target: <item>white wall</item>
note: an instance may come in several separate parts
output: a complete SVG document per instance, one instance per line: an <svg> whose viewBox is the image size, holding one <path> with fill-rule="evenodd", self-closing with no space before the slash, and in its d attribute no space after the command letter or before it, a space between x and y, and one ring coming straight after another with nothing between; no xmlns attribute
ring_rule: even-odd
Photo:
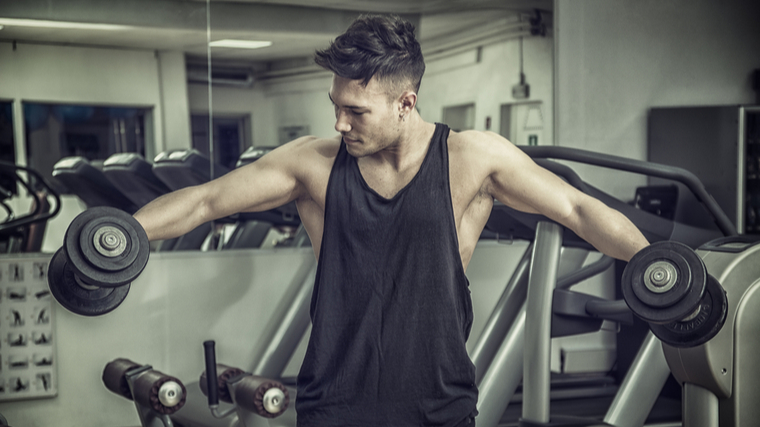
<svg viewBox="0 0 760 427"><path fill-rule="evenodd" d="M485 130L486 117L491 117L491 130L499 132L500 105L521 101L513 99L511 87L519 82L519 43L516 39L484 47L478 63L476 49L456 56L428 62L417 104L424 119L432 122L441 121L444 106L475 103L475 130ZM256 82L251 89L217 86L212 87L213 114L242 113L251 115L254 146L278 145L278 128L285 126L308 126L310 134L322 137L335 135L334 125L335 117L327 94L330 88L331 78L327 73L304 79L286 79ZM549 144L552 139L553 85L552 69L553 45L552 38L527 38L524 42L524 68L531 91L530 101L542 101L544 116L544 141ZM189 100L191 112L204 113L208 111L208 89L202 85L189 85Z"/></svg>
<svg viewBox="0 0 760 427"><path fill-rule="evenodd" d="M278 146L278 128L285 126L309 126L309 133L316 136L329 137L336 134L334 127L334 114L327 94L331 84L331 77L327 74L322 74L306 79L256 82L252 88L242 88L219 86L212 86L212 106L214 115L223 114L251 114L252 146ZM209 109L208 104L208 89L205 85L191 84L189 88L189 102L191 113L207 113Z"/></svg>
<svg viewBox="0 0 760 427"><path fill-rule="evenodd" d="M553 41L552 37L540 38L525 38L523 43L524 72L531 91L529 100L517 100L512 97L512 86L520 82L519 43L517 39L486 46L482 50L481 60L477 62L477 52L473 50L454 57L428 62L426 74L423 78L418 104L422 117L429 121L441 121L444 107L471 103L475 103L475 130L486 130L486 117L491 117L491 130L498 133L500 126L500 109L502 104L530 101L541 101L543 105L544 121L543 144L551 144L553 132ZM524 141L513 141L520 144Z"/></svg>
<svg viewBox="0 0 760 427"><path fill-rule="evenodd" d="M650 107L659 106L746 104L756 102L750 81L750 71L760 67L760 3L755 0L735 0L720 2L708 0L633 1L619 0L585 0L557 1L555 6L556 70L556 140L558 145L581 148L638 159L646 160L647 112ZM607 172L601 169L577 168L583 177L603 189L619 197L633 198L635 187L646 184L644 178L634 175Z"/></svg>

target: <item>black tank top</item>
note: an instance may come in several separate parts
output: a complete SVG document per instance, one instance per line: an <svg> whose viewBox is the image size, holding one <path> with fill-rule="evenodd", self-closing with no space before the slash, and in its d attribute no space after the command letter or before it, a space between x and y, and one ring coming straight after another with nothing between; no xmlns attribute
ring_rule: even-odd
<svg viewBox="0 0 760 427"><path fill-rule="evenodd" d="M416 176L390 200L382 197L368 186L360 172L356 159L341 145L333 166L327 188L324 227L317 274L311 302L312 331L304 361L299 374L296 406L299 426L360 426L465 426L476 413L475 369L466 351L466 342L472 322L471 299L459 251L450 191L447 142L449 128L438 123L425 158Z"/></svg>

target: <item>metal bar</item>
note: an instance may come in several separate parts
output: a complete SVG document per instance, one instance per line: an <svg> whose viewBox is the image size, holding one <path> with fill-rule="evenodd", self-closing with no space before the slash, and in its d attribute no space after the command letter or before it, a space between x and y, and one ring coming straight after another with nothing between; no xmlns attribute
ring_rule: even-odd
<svg viewBox="0 0 760 427"><path fill-rule="evenodd" d="M522 417L529 422L547 423L550 419L550 391L551 335L552 300L553 290L556 285L562 239L562 227L555 223L541 221L537 226L530 273L526 306L525 335L531 339L525 341L523 371L523 397Z"/></svg>
<svg viewBox="0 0 760 427"><path fill-rule="evenodd" d="M476 369L476 383L480 383L493 360L500 346L523 305L524 305L527 292L528 274L533 244L530 244L517 265L500 298L485 325L482 332L471 353L471 359Z"/></svg>
<svg viewBox="0 0 760 427"><path fill-rule="evenodd" d="M556 287L560 289L567 289L580 282L603 272L610 268L614 264L615 259L605 255L603 255L600 259L591 264L588 265L577 271L562 277L558 281Z"/></svg>
<svg viewBox="0 0 760 427"><path fill-rule="evenodd" d="M715 427L719 426L719 401L716 395L710 391L699 386L688 383L683 383L683 400L682 404L683 422L683 427Z"/></svg>
<svg viewBox="0 0 760 427"><path fill-rule="evenodd" d="M279 378L299 344L310 323L309 310L313 285L316 274L316 261L303 265L301 273L297 274L286 295L282 298L278 307L275 311L280 317L274 317L268 322L257 347L258 351L253 358L251 372L256 375L272 378Z"/></svg>
<svg viewBox="0 0 760 427"><path fill-rule="evenodd" d="M584 150L553 146L519 146L523 151L533 158L552 158L578 162L617 170L630 172L682 182L708 210L722 232L726 235L738 235L736 229L731 221L713 198L707 191L702 183L693 173L681 168L593 152Z"/></svg>
<svg viewBox="0 0 760 427"><path fill-rule="evenodd" d="M619 427L642 427L670 373L662 348L661 342L649 331L642 344L604 418L604 422Z"/></svg>
<svg viewBox="0 0 760 427"><path fill-rule="evenodd" d="M478 386L480 396L477 405L478 412L477 423L478 427L496 427L505 411L522 378L523 356L523 348L524 344L526 311L525 304L523 304L515 319L512 323L506 336L493 360Z"/></svg>
<svg viewBox="0 0 760 427"><path fill-rule="evenodd" d="M747 211L747 207L745 203L746 195L745 190L746 170L746 166L748 159L748 154L746 146L746 140L747 136L745 119L747 113L744 107L740 107L738 113L738 130L737 153L737 190L736 225L739 233L746 233L745 215Z"/></svg>

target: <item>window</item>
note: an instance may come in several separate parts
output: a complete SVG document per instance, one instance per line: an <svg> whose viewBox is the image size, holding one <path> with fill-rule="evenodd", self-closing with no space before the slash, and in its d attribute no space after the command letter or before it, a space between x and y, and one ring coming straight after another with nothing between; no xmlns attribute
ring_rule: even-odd
<svg viewBox="0 0 760 427"><path fill-rule="evenodd" d="M57 191L67 193L66 189L56 183L52 176L53 168L56 162L62 158L73 156L81 156L86 158L97 167L99 163L115 153L134 152L146 156L146 124L152 113L150 108L110 106L67 105L23 102L23 106L26 137L27 165L45 176Z"/></svg>
<svg viewBox="0 0 760 427"><path fill-rule="evenodd" d="M227 117L215 115L213 119L214 158L215 162L231 170L235 168L238 159L246 147L250 146L249 137L249 120L248 116L231 116ZM209 129L209 120L208 115L191 115L192 143L193 147L210 158L208 127Z"/></svg>

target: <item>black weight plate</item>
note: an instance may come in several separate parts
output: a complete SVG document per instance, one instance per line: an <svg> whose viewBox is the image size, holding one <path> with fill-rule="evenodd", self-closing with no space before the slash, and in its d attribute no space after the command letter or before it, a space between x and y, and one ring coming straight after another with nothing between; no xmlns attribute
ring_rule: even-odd
<svg viewBox="0 0 760 427"><path fill-rule="evenodd" d="M139 252L139 237L133 224L129 223L125 218L121 218L114 216L95 218L87 222L81 230L79 238L80 249L84 258L88 263L97 268L108 271L121 271L129 267L136 259ZM101 228L107 226L112 227L121 231L125 236L126 245L123 253L114 257L108 257L98 252L94 245L94 238L97 231Z"/></svg>
<svg viewBox="0 0 760 427"><path fill-rule="evenodd" d="M702 300L699 313L691 320L684 322L678 321L662 325L651 324L650 327L652 331L661 341L674 347L685 348L698 346L710 340L720 331L726 320L728 305L726 293L715 278L708 276L705 294Z"/></svg>
<svg viewBox="0 0 760 427"><path fill-rule="evenodd" d="M630 261L623 272L621 283L621 289L626 303L637 316L648 322L662 324L673 322L687 316L695 310L703 296L707 274L703 261L691 248L678 242L666 241L654 243L638 252ZM669 262L675 265L679 276L679 282L674 288L667 292L659 294L647 290L644 283L644 273L651 264L660 260ZM651 298L640 299L639 295L643 294L642 287ZM652 304L652 300L662 298L665 303L656 303Z"/></svg>
<svg viewBox="0 0 760 427"><path fill-rule="evenodd" d="M130 215L123 211L108 207L97 207L88 210L76 217L67 230L64 241L64 248L70 261L71 268L75 270L80 280L93 286L106 287L117 287L132 282L142 271L147 263L149 255L149 242L145 232L137 221ZM114 257L107 257L100 254L94 247L93 238L96 231L102 226L112 226L121 230L125 235L127 242L126 248L121 255Z"/></svg>
<svg viewBox="0 0 760 427"><path fill-rule="evenodd" d="M110 312L120 305L126 296L130 288L129 284L115 288L106 288L86 289L78 284L75 277L75 272L71 269L64 250L61 248L56 251L51 260L48 271L48 284L54 298L65 308L74 313L86 316L97 316Z"/></svg>
<svg viewBox="0 0 760 427"><path fill-rule="evenodd" d="M670 248L659 248L646 254L634 267L633 277L637 279L632 282L632 288L635 294L641 302L650 307L659 308L669 307L682 300L689 293L692 283L692 269L686 259L678 252L674 251ZM677 279L675 284L672 288L665 292L659 293L654 292L647 288L645 282L645 275L646 271L650 266L659 261L666 261L675 268Z"/></svg>

